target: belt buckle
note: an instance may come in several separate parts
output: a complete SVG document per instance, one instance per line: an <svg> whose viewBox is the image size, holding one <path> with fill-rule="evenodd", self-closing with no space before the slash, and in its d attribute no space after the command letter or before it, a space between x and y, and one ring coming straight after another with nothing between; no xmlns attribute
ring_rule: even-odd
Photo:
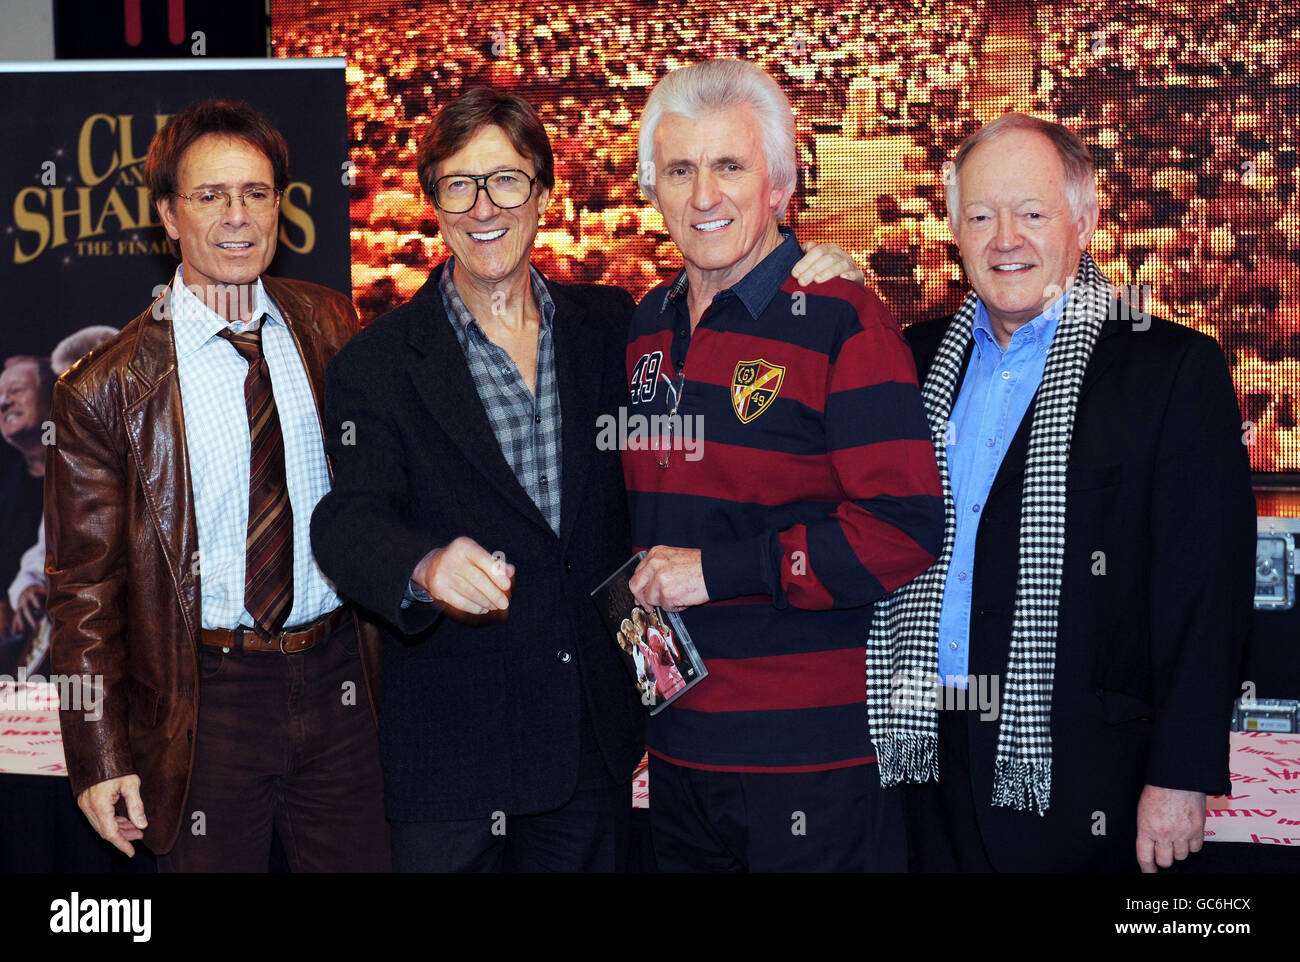
<svg viewBox="0 0 1300 962"><path fill-rule="evenodd" d="M281 654L286 656L291 653L285 650L285 641L288 631L282 629L279 633L279 649Z"/></svg>

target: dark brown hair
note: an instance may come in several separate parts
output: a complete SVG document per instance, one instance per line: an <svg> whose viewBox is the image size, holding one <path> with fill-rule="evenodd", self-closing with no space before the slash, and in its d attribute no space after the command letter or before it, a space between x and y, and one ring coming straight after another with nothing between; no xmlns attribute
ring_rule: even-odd
<svg viewBox="0 0 1300 962"><path fill-rule="evenodd" d="M533 174L543 189L550 190L554 185L554 160L549 138L542 122L530 103L518 95L487 87L476 87L467 91L440 110L422 137L417 151L417 172L422 189L431 201L439 164L462 148L478 130L486 126L498 126L519 154L532 160Z"/></svg>
<svg viewBox="0 0 1300 962"><path fill-rule="evenodd" d="M210 133L242 140L262 153L270 161L273 173L273 186L282 192L288 185L289 150L284 137L264 116L246 103L210 98L192 104L170 117L151 142L144 166L144 177L153 205L177 193L179 165L186 150L198 139ZM179 245L169 238L173 253L180 257Z"/></svg>

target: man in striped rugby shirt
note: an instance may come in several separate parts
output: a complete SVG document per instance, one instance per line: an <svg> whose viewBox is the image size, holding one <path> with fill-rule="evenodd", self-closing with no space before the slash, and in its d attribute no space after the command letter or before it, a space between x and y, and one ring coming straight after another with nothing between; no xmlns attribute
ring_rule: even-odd
<svg viewBox="0 0 1300 962"><path fill-rule="evenodd" d="M623 457L636 544L650 551L630 583L641 602L681 611L710 675L650 722L652 825L659 868L680 871L891 871L907 867L900 802L880 788L866 722L863 656L871 603L931 566L941 546L943 513L938 474L909 350L885 306L871 293L842 279L801 287L791 276L799 244L777 226L795 185L793 114L778 85L753 65L719 59L676 71L661 80L646 104L640 137L641 183L685 258L685 269L674 281L647 294L633 318L627 355L630 411L658 427L649 445L628 445Z"/></svg>

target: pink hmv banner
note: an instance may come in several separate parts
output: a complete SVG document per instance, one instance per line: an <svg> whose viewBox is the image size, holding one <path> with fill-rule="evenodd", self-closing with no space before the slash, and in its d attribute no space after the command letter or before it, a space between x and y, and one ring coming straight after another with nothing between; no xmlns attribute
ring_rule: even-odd
<svg viewBox="0 0 1300 962"><path fill-rule="evenodd" d="M59 691L56 685L41 680L33 684L0 677L0 773L63 776L67 774L59 726Z"/></svg>
<svg viewBox="0 0 1300 962"><path fill-rule="evenodd" d="M1253 732L1232 732L1231 737L1232 795L1208 798L1205 840L1210 841L1287 845L1300 847L1300 734Z"/></svg>

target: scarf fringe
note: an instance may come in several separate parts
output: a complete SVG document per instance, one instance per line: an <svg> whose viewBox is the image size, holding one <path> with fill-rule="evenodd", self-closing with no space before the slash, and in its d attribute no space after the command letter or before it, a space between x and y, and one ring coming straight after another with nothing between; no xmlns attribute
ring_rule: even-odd
<svg viewBox="0 0 1300 962"><path fill-rule="evenodd" d="M937 758L937 734L914 732L897 732L885 736L875 742L877 757L877 765L882 787L889 787L906 782L921 783L939 781Z"/></svg>
<svg viewBox="0 0 1300 962"><path fill-rule="evenodd" d="M1032 761L1014 758L998 758L995 763L995 774L992 795L992 805L1034 812L1040 816L1044 816L1050 804L1051 778L1051 758Z"/></svg>

